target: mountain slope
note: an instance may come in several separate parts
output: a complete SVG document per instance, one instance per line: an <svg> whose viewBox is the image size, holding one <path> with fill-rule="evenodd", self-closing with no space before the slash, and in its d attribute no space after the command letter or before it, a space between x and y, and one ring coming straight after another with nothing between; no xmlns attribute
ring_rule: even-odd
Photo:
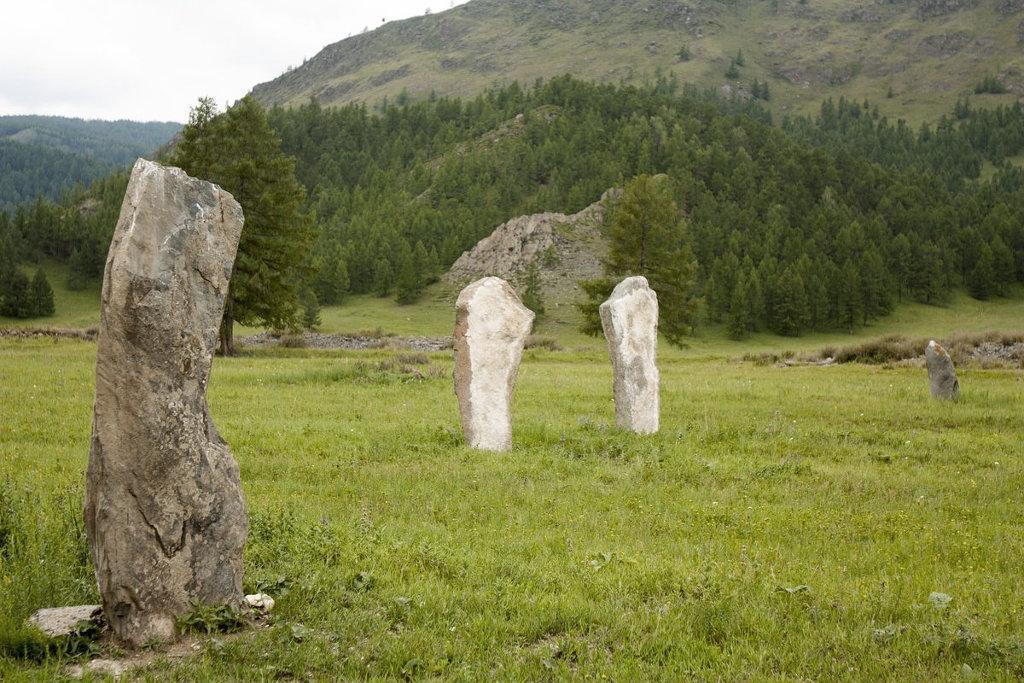
<svg viewBox="0 0 1024 683"><path fill-rule="evenodd" d="M329 45L304 65L252 90L263 103L291 106L313 98L330 105L359 100L371 103L406 92L416 98L434 91L443 95L474 95L488 85L570 73L581 78L609 82L633 82L671 71L684 81L748 94L754 79L769 83L775 113L811 111L829 94L878 101L883 112L915 120L937 118L957 95L969 93L987 75L997 75L1010 91L1003 100L1024 94L1024 0L725 0L475 0L443 13L405 20ZM744 55L735 78L725 76L740 49ZM679 55L684 46L690 55L685 62Z"/></svg>
<svg viewBox="0 0 1024 683"><path fill-rule="evenodd" d="M65 189L79 183L89 183L133 162L137 157L149 155L172 138L180 129L180 124L167 122L104 121L42 116L0 116L0 210L12 209L17 205L34 200L39 193L54 199Z"/></svg>

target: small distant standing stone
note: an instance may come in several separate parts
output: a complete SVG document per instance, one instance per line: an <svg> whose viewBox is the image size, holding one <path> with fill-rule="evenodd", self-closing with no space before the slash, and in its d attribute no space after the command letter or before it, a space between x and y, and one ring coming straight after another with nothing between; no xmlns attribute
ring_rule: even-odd
<svg viewBox="0 0 1024 683"><path fill-rule="evenodd" d="M230 194L210 183L189 177L185 172L139 159L134 166L108 254L102 288L93 427L87 475L84 519L106 621L117 637L133 645L170 640L177 636L176 619L198 603L242 605L243 549L247 535L248 519L237 465L208 412L206 391L230 278L243 223L242 209Z"/></svg>
<svg viewBox="0 0 1024 683"><path fill-rule="evenodd" d="M659 314L657 296L644 277L631 277L620 283L607 301L600 306L600 315L613 366L616 421L619 427L640 434L655 434L659 429L660 400L659 395L660 378L656 360L658 318Z"/></svg>
<svg viewBox="0 0 1024 683"><path fill-rule="evenodd" d="M510 405L525 342L532 329L534 313L523 305L518 295L506 281L495 277L488 277L472 283L461 292L456 304L457 312L454 340L455 367L454 371L455 391L458 398L462 425L467 443L473 448L498 452L510 450L512 442Z"/></svg>
<svg viewBox="0 0 1024 683"><path fill-rule="evenodd" d="M933 339L929 344L925 352L932 396L937 399L946 400L958 399L960 395L960 388L954 365L947 351Z"/></svg>

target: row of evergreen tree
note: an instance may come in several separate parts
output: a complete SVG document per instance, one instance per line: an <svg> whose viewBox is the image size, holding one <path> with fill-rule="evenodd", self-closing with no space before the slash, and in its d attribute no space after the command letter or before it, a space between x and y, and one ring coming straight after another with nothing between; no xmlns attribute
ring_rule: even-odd
<svg viewBox="0 0 1024 683"><path fill-rule="evenodd" d="M18 268L8 264L0 266L0 316L25 319L49 316L55 314L55 307L53 290L43 270L39 268L31 279Z"/></svg>
<svg viewBox="0 0 1024 683"><path fill-rule="evenodd" d="M315 103L263 113L250 97L220 116L202 103L170 161L229 188L268 163L283 151L295 161L270 164L305 188L289 186L282 193L290 217L301 205L306 219L262 244L243 238L243 265L288 247L289 258L277 288L294 307L304 286L323 304L339 303L347 293L374 293L410 303L464 251L512 216L551 210L574 212L588 205L610 187L624 187L632 178L666 176L663 186L679 212L665 234L694 256L693 294L703 300L707 319L728 323L737 337L761 328L789 335L812 329L849 329L883 314L902 299L938 302L954 287L965 286L978 298L999 295L1024 276L1024 172L1003 163L1005 155L1019 152L1024 115L1019 105L981 111L964 102L934 130L889 123L868 104L826 102L816 118L789 119L776 128L758 103L685 88L666 78L644 86L596 85L564 76L526 89L514 84L467 100L433 97L422 101L325 109ZM124 174L70 194L59 205L41 201L0 220L0 241L7 234L24 261L46 257L70 262L76 279L98 276L124 188ZM249 231L252 222L271 224L276 214L253 198L243 202ZM990 179L977 180L984 163L998 164ZM239 301L251 295L240 286Z"/></svg>
<svg viewBox="0 0 1024 683"><path fill-rule="evenodd" d="M902 119L892 122L868 101L861 103L841 98L837 101L830 99L824 101L817 117L786 117L780 127L794 138L840 153L859 155L889 168L927 172L941 180L950 190L956 190L979 178L986 162L1003 167L1009 158L1024 152L1024 108L1020 103L992 108L975 108L968 97L957 100L950 116L943 115L935 125L922 124L916 132Z"/></svg>

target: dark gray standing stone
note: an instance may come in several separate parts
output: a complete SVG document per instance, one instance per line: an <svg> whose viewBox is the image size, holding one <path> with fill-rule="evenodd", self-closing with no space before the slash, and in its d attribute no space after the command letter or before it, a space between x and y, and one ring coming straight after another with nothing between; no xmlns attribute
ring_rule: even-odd
<svg viewBox="0 0 1024 683"><path fill-rule="evenodd" d="M241 208L231 195L212 184L189 177L185 172L139 159L134 166L107 259L103 283L97 357L93 434L86 483L85 523L106 619L117 637L133 645L176 638L176 617L190 611L193 603L242 605L242 553L248 530L247 514L237 465L209 415L205 392L243 221Z"/></svg>
<svg viewBox="0 0 1024 683"><path fill-rule="evenodd" d="M957 399L960 394L960 388L954 365L947 351L935 341L931 340L925 352L931 391L931 395L935 398L945 400Z"/></svg>

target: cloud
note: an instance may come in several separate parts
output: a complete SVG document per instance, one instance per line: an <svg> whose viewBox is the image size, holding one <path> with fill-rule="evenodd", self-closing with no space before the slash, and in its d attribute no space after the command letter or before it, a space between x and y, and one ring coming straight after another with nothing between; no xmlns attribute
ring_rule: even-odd
<svg viewBox="0 0 1024 683"><path fill-rule="evenodd" d="M300 0L286 3L276 0L35 0L4 8L5 37L0 44L0 114L52 114L90 118L185 121L190 106L201 96L212 96L223 104L238 99L256 84L270 79L317 53L324 46L369 27L376 28L384 18L391 20L422 14L426 8L441 9L425 0L380 0L376 3Z"/></svg>

